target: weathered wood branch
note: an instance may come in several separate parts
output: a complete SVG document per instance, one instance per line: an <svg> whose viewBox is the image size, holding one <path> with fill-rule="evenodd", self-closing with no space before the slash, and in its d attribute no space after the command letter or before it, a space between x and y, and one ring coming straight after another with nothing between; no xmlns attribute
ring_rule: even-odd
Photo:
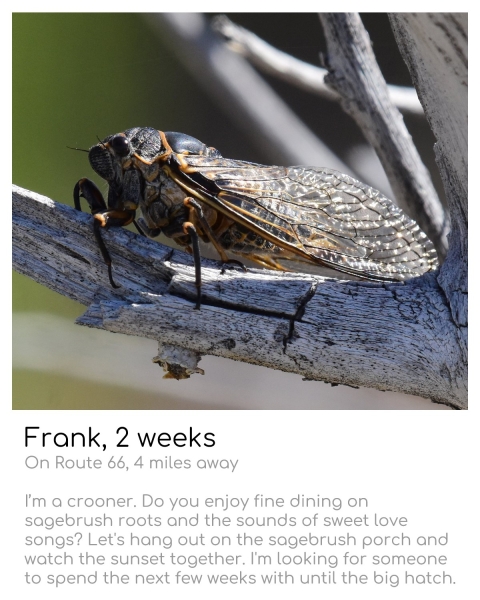
<svg viewBox="0 0 480 600"><path fill-rule="evenodd" d="M228 43L228 47L246 58L259 69L268 74L283 80L304 90L330 100L339 101L341 97L325 80L329 72L324 68L307 63L275 48L250 31L234 23L224 15L220 15L213 20L212 25L215 31L219 32ZM388 84L388 90L391 101L403 113L424 116L424 112L414 88Z"/></svg>
<svg viewBox="0 0 480 600"><path fill-rule="evenodd" d="M112 254L115 278L122 288L115 290L110 287L105 267L92 233L92 217L34 193L13 187L13 261L16 270L89 307L79 321L83 325L161 340L163 354L158 360L168 362L179 347L188 350L186 363L194 356L210 354L301 374L304 378L419 395L456 408L467 407L465 370L455 324L452 320L449 307L433 273L406 283L388 284L335 280L312 275L279 273L253 269L247 273L229 271L222 275L215 261L203 261L203 304L200 310L194 310L195 289L193 264L190 256L125 230L105 232L105 240ZM191 362L184 368L194 373L196 366Z"/></svg>
<svg viewBox="0 0 480 600"><path fill-rule="evenodd" d="M448 220L433 185L429 174L422 162L397 108L392 104L386 83L376 61L368 34L357 13L326 13L320 15L327 43L329 76L326 81L341 94L343 109L354 118L368 140L375 149L386 173L397 201L408 207L408 211L434 243L441 258L446 255L447 246Z"/></svg>
<svg viewBox="0 0 480 600"><path fill-rule="evenodd" d="M462 354L461 359L465 366L468 360L468 315L468 131L468 13L419 13L415 14L389 14L393 30L402 55L408 67L436 140L435 148L438 166L443 180L451 219L451 231L449 235L449 252L440 273L438 281L445 294L452 318L456 326L457 342Z"/></svg>

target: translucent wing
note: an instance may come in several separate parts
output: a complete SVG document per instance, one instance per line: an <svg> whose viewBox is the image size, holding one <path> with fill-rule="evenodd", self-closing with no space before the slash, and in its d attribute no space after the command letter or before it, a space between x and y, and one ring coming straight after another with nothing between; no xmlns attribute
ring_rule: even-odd
<svg viewBox="0 0 480 600"><path fill-rule="evenodd" d="M344 174L330 169L313 167L270 167L239 161L192 156L188 158L188 178L203 190L207 202L237 222L245 225L279 246L291 250L299 259L324 265L365 278L385 280L402 280L420 275L438 265L437 255L431 242L414 221L392 202L378 191Z"/></svg>

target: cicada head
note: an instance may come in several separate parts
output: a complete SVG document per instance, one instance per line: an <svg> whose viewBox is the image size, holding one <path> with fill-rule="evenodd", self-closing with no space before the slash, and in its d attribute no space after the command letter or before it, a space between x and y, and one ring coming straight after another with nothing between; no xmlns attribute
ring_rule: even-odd
<svg viewBox="0 0 480 600"><path fill-rule="evenodd" d="M127 130L127 132L109 136L94 146L89 151L89 161L94 171L101 177L110 183L114 181L116 177L125 164L129 162L129 157L137 150L136 145L132 143L131 136L127 135L135 130Z"/></svg>

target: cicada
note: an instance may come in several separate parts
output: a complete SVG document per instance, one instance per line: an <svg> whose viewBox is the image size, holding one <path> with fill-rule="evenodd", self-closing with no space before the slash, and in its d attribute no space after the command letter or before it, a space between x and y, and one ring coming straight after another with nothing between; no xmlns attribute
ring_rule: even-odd
<svg viewBox="0 0 480 600"><path fill-rule="evenodd" d="M201 300L200 240L213 244L224 264L231 263L228 252L271 269L289 270L285 264L292 261L323 266L368 280L395 282L418 276L438 266L437 254L432 243L413 220L381 193L349 176L327 168L298 166L292 167L268 166L224 158L219 151L186 134L137 127L105 138L88 151L91 167L109 186L107 203L93 182L84 178L77 183L74 190L75 207L81 211L80 197L86 198L94 218L94 233L106 264L111 285L118 288L113 279L110 255L101 236L101 230L134 223L141 234L151 237L164 233L193 254L196 268L197 309ZM140 208L143 217L136 221L136 211Z"/></svg>

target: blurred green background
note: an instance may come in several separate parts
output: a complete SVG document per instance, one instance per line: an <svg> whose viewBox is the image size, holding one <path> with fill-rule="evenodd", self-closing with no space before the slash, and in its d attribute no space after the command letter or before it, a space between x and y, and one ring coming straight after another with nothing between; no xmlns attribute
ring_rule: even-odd
<svg viewBox="0 0 480 600"><path fill-rule="evenodd" d="M84 153L68 150L67 146L89 149L99 139L135 125L188 133L221 150L224 156L260 162L268 162L241 130L205 95L149 26L145 15L125 14L19 14L13 14L13 183L72 206L72 188L81 176L95 178ZM347 388L332 388L319 383L301 383L299 376L267 372L262 368L205 358L200 365L208 371L203 381L164 382L161 370L149 362L156 353L156 343L72 327L71 322L84 311L84 307L41 286L25 277L13 272L14 350L13 407L18 409L195 408L335 408L362 408L361 400L344 400ZM229 15L233 20L250 28L276 46L316 64L321 37L321 28L316 15L242 15ZM347 144L362 143L362 137L337 105L301 93L280 82L270 82L297 111L341 156ZM408 84L408 73L397 56L382 50L384 44L391 49L392 39L385 16L370 15L365 21L376 33L376 52L398 79L392 83ZM390 407L383 394L366 390L361 392L369 408L396 408L395 394ZM228 398L247 379L255 383L248 398L236 397L229 405ZM423 123L418 139L431 162L431 139ZM129 365L132 373L125 372L123 354L114 354L121 345L139 361ZM413 399L408 408L431 408L426 401ZM323 101L330 117L318 120L318 113ZM289 404L287 395L297 396L296 404ZM105 183L95 179L104 191ZM253 395L265 399L257 403ZM306 399L298 404L299 394Z"/></svg>

